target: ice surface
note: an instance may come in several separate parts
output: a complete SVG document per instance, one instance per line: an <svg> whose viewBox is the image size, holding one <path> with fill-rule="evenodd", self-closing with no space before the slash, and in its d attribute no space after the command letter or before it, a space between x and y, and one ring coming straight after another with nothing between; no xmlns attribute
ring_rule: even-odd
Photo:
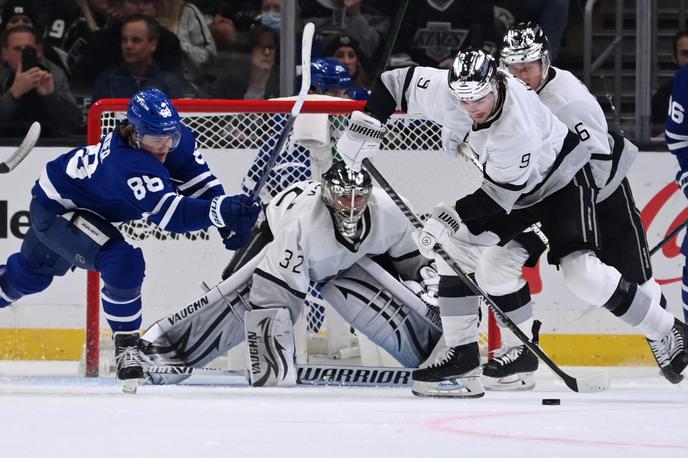
<svg viewBox="0 0 688 458"><path fill-rule="evenodd" d="M531 392L489 392L480 400L417 399L405 388L376 388L308 387L269 389L201 384L181 386L141 386L137 395L123 395L112 378L87 379L74 376L75 368L53 363L46 369L24 363L0 363L0 457L29 457L240 457L415 457L575 457L688 457L688 384L672 386L650 368L611 368L612 388L607 393L573 394L546 369L537 373L538 386ZM541 406L542 398L561 398L561 406ZM572 374L585 375L600 368L566 368Z"/></svg>

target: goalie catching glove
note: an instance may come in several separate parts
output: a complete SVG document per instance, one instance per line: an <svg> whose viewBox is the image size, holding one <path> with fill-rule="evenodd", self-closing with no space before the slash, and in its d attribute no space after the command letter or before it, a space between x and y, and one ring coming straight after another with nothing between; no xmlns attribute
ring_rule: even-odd
<svg viewBox="0 0 688 458"><path fill-rule="evenodd" d="M210 205L209 216L210 220L217 228L223 240L223 243L228 250L236 250L242 247L248 243L252 229L262 209L261 205L256 203L251 203L251 197L244 195L239 195L231 196L224 195L213 198Z"/></svg>
<svg viewBox="0 0 688 458"><path fill-rule="evenodd" d="M431 215L425 223L420 233L416 232L414 236L420 252L426 258L434 259L434 248L437 242L443 245L449 241L460 228L460 218L456 211L445 204L440 204L434 208Z"/></svg>
<svg viewBox="0 0 688 458"><path fill-rule="evenodd" d="M373 157L378 150L385 134L385 127L379 120L361 111L353 111L350 117L347 128L337 142L336 149L348 167L356 172L360 171L364 159Z"/></svg>

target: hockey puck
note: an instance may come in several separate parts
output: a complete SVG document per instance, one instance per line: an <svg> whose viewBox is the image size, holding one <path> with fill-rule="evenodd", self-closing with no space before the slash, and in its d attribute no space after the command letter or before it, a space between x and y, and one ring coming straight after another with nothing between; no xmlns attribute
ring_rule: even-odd
<svg viewBox="0 0 688 458"><path fill-rule="evenodd" d="M560 405L561 403L560 399L542 399L542 405Z"/></svg>

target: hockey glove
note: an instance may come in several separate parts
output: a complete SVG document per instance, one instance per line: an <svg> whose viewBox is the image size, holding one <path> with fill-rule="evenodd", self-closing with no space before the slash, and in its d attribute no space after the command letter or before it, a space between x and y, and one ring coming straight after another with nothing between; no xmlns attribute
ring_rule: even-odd
<svg viewBox="0 0 688 458"><path fill-rule="evenodd" d="M235 251L245 246L250 240L251 232L238 233L231 230L226 227L222 228L217 228L219 233L222 238L223 243L226 249L231 251Z"/></svg>
<svg viewBox="0 0 688 458"><path fill-rule="evenodd" d="M256 203L251 204L248 196L244 195L226 196L215 197L211 202L209 218L218 229L223 239L223 242L228 249L235 250L245 245L248 241L253 227L262 209L261 205Z"/></svg>
<svg viewBox="0 0 688 458"><path fill-rule="evenodd" d="M373 157L378 150L385 134L385 128L379 120L365 113L358 111L353 111L350 117L347 128L337 142L336 149L348 167L356 172L360 171L364 159Z"/></svg>
<svg viewBox="0 0 688 458"><path fill-rule="evenodd" d="M676 181L678 185L682 190L685 196L688 198L688 171L684 171L680 170L682 171L677 172L676 179Z"/></svg>
<svg viewBox="0 0 688 458"><path fill-rule="evenodd" d="M459 229L460 225L460 218L454 209L449 207L444 204L441 204L434 208L430 217L425 223L422 229L415 239L421 254L427 258L434 259L434 248L436 243L444 244L450 240Z"/></svg>

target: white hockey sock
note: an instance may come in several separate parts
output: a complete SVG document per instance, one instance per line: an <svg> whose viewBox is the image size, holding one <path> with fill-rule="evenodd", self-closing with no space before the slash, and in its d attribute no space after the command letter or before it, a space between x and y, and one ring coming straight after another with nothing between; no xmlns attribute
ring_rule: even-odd
<svg viewBox="0 0 688 458"><path fill-rule="evenodd" d="M640 331L650 340L659 340L666 336L671 330L674 324L675 318L671 313L661 307L658 301L652 301L652 303L643 319L636 327ZM638 289L639 294L643 292Z"/></svg>
<svg viewBox="0 0 688 458"><path fill-rule="evenodd" d="M521 345L524 343L519 340L512 331L506 327L503 326L500 321L500 327L502 339L502 348L507 348ZM517 323L518 327L528 336L532 338L531 332L534 319L532 315L530 317L520 323Z"/></svg>
<svg viewBox="0 0 688 458"><path fill-rule="evenodd" d="M452 347L478 341L478 319L477 315L444 316L444 313L441 318L446 342L447 346Z"/></svg>

